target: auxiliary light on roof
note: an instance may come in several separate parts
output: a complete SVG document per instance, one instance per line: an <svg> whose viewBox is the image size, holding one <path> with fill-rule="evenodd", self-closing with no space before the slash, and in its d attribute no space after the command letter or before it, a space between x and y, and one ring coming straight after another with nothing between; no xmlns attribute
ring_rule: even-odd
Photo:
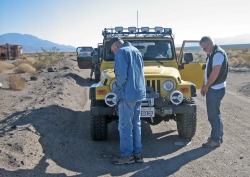
<svg viewBox="0 0 250 177"><path fill-rule="evenodd" d="M158 26L155 27L155 32L160 33L163 31L163 28Z"/></svg>
<svg viewBox="0 0 250 177"><path fill-rule="evenodd" d="M164 33L169 34L171 35L172 33L172 29L170 28L164 28Z"/></svg>
<svg viewBox="0 0 250 177"><path fill-rule="evenodd" d="M128 27L129 34L130 33L135 33L136 31L136 27Z"/></svg>
<svg viewBox="0 0 250 177"><path fill-rule="evenodd" d="M149 32L149 27L141 27L141 31L144 32Z"/></svg>
<svg viewBox="0 0 250 177"><path fill-rule="evenodd" d="M115 27L115 31L119 33L121 33L123 31L123 27Z"/></svg>

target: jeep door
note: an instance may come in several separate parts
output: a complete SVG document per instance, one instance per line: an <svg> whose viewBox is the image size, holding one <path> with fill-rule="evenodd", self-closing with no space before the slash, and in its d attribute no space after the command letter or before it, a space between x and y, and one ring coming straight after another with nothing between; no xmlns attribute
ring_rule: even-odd
<svg viewBox="0 0 250 177"><path fill-rule="evenodd" d="M81 69L90 69L94 68L94 63L92 61L92 57L94 52L94 48L90 47L77 47L76 51L77 55L78 68L79 67Z"/></svg>
<svg viewBox="0 0 250 177"><path fill-rule="evenodd" d="M178 68L182 78L182 80L189 81L195 84L197 89L201 89L203 83L204 73L206 65L206 61L207 55L199 45L199 41L193 40L184 40L182 46L179 50L177 48L178 58Z"/></svg>

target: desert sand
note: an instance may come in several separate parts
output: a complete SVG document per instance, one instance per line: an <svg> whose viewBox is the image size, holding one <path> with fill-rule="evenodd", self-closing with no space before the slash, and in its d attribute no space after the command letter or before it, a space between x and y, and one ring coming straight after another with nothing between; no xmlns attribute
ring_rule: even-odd
<svg viewBox="0 0 250 177"><path fill-rule="evenodd" d="M108 140L99 142L91 140L89 127L90 117L90 101L88 97L89 86L95 82L89 80L90 70L79 70L74 56L62 58L56 67L56 72L41 71L37 76L37 80L30 80L31 74L18 74L26 80L24 89L20 91L11 90L8 86L8 77L13 73L9 72L0 73L0 82L3 86L0 91L0 177L7 177L20 176L24 177L79 176L87 177L102 176L133 176L150 177L155 176L159 177L168 176L182 177L205 176L237 176L246 177L250 176L250 94L250 72L230 72L227 81L227 91L222 103L221 108L224 125L224 142L218 149L205 149L200 146L206 141L210 133L210 127L206 115L205 98L201 96L198 89L196 99L197 107L197 131L190 144L185 146L174 144L179 141L175 121L162 122L154 127L142 121L142 132L143 154L145 163L119 166L115 166L111 162L113 156L119 155L119 139L117 127L117 122L109 123Z"/></svg>

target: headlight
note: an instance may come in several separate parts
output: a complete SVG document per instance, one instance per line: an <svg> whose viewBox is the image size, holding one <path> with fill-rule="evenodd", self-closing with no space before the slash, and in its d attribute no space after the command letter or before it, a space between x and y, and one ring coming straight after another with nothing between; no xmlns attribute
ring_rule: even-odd
<svg viewBox="0 0 250 177"><path fill-rule="evenodd" d="M116 105L116 97L117 97L115 93L109 92L111 93L108 93L105 97L105 102L108 106L112 107Z"/></svg>
<svg viewBox="0 0 250 177"><path fill-rule="evenodd" d="M167 80L165 81L164 81L162 86L164 90L164 91L169 92L173 91L173 90L175 86L174 82L171 80Z"/></svg>
<svg viewBox="0 0 250 177"><path fill-rule="evenodd" d="M170 96L170 98L171 102L175 105L179 105L183 100L183 94L179 91L175 90L177 91L172 92Z"/></svg>

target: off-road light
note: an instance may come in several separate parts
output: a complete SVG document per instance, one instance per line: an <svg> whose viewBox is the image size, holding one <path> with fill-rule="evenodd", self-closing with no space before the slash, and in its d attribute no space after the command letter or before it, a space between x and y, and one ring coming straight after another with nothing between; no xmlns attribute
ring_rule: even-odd
<svg viewBox="0 0 250 177"><path fill-rule="evenodd" d="M116 105L116 97L117 97L115 93L111 92L109 93L105 96L105 102L108 106L112 107Z"/></svg>
<svg viewBox="0 0 250 177"><path fill-rule="evenodd" d="M135 33L136 31L136 27L128 27L129 34L130 33Z"/></svg>
<svg viewBox="0 0 250 177"><path fill-rule="evenodd" d="M149 27L141 27L141 31L144 32L149 32Z"/></svg>
<svg viewBox="0 0 250 177"><path fill-rule="evenodd" d="M164 91L169 92L173 91L175 85L173 81L171 80L168 80L164 81L162 86L164 90Z"/></svg>
<svg viewBox="0 0 250 177"><path fill-rule="evenodd" d="M121 33L123 31L123 27L115 27L115 31L119 33Z"/></svg>
<svg viewBox="0 0 250 177"><path fill-rule="evenodd" d="M160 33L164 30L163 29L162 27L155 27L155 32Z"/></svg>
<svg viewBox="0 0 250 177"><path fill-rule="evenodd" d="M177 91L172 92L170 96L170 98L171 102L175 105L179 105L183 100L183 94L179 91L175 90Z"/></svg>
<svg viewBox="0 0 250 177"><path fill-rule="evenodd" d="M167 34L171 35L172 33L172 29L170 28L164 28L164 33Z"/></svg>

